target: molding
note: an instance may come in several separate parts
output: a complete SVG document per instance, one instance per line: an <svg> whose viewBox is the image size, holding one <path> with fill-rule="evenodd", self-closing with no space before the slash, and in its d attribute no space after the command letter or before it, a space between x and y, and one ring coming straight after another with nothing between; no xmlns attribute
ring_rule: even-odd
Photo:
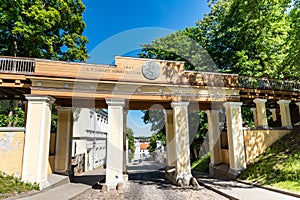
<svg viewBox="0 0 300 200"><path fill-rule="evenodd" d="M125 99L119 99L109 98L104 99L106 100L106 104L109 106L120 106L125 107L125 102L126 104Z"/></svg>
<svg viewBox="0 0 300 200"><path fill-rule="evenodd" d="M54 103L56 99L50 96L39 95L25 94L24 93L25 98L29 101L36 101L45 102L53 104Z"/></svg>
<svg viewBox="0 0 300 200"><path fill-rule="evenodd" d="M0 127L0 132L25 132L25 127Z"/></svg>
<svg viewBox="0 0 300 200"><path fill-rule="evenodd" d="M276 104L287 104L291 103L291 100L280 100L276 102L278 103Z"/></svg>
<svg viewBox="0 0 300 200"><path fill-rule="evenodd" d="M267 99L263 99L257 98L252 101L256 104L257 103L266 103L267 101Z"/></svg>
<svg viewBox="0 0 300 200"><path fill-rule="evenodd" d="M189 104L189 102L184 101L186 102L180 101L175 101L171 102L171 104L172 108L177 107L187 107Z"/></svg>
<svg viewBox="0 0 300 200"><path fill-rule="evenodd" d="M225 102L227 103L223 103L224 107L225 107L228 108L226 107L231 108L235 108L242 107L240 106L244 103L240 102Z"/></svg>

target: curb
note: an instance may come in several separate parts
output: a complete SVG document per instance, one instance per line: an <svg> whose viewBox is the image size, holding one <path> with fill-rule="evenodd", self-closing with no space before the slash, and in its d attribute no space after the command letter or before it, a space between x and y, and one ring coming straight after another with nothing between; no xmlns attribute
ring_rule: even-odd
<svg viewBox="0 0 300 200"><path fill-rule="evenodd" d="M282 190L266 186L264 186L257 184L248 182L238 179L236 180L234 180L240 183L248 185L253 186L264 189L275 192L291 196L295 197L300 198L300 194L298 194L284 190Z"/></svg>
<svg viewBox="0 0 300 200"><path fill-rule="evenodd" d="M201 182L202 181L198 181L199 185L204 187L212 191L225 197L231 200L240 200L237 198L232 196L220 191L219 190L207 185L206 184Z"/></svg>

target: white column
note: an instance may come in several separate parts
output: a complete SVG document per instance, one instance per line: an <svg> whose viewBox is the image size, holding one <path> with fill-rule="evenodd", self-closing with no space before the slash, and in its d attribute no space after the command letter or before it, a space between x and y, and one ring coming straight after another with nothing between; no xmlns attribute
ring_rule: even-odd
<svg viewBox="0 0 300 200"><path fill-rule="evenodd" d="M252 101L256 104L257 121L257 126L259 127L268 128L268 125L266 112L266 108L265 103L268 101L265 99L261 99L257 98Z"/></svg>
<svg viewBox="0 0 300 200"><path fill-rule="evenodd" d="M275 109L270 109L271 114L272 112L272 117L273 121L276 121L277 119L276 113L276 109L274 108Z"/></svg>
<svg viewBox="0 0 300 200"><path fill-rule="evenodd" d="M176 169L177 175L176 180L181 179L183 180L183 185L189 185L190 181L192 177L191 173L190 160L189 128L188 123L188 107L189 103L187 102L172 102L173 112L174 127L176 146L176 153L177 157L176 162Z"/></svg>
<svg viewBox="0 0 300 200"><path fill-rule="evenodd" d="M210 158L210 174L212 175L214 174L213 169L213 167L214 165L222 162L221 150L221 146L220 137L221 136L219 124L219 110L207 110L206 113L207 113L208 123L209 140Z"/></svg>
<svg viewBox="0 0 300 200"><path fill-rule="evenodd" d="M58 112L57 127L56 143L55 162L55 172L61 173L66 175L71 168L71 150L72 146L73 124L73 117L72 108L68 107L61 107L57 107Z"/></svg>
<svg viewBox="0 0 300 200"><path fill-rule="evenodd" d="M167 162L168 166L175 166L176 164L176 146L175 137L173 126L173 110L164 110L165 118L166 139L167 157Z"/></svg>
<svg viewBox="0 0 300 200"><path fill-rule="evenodd" d="M254 126L257 127L258 123L257 119L257 115L256 108L252 108L249 110L251 110L253 114Z"/></svg>
<svg viewBox="0 0 300 200"><path fill-rule="evenodd" d="M244 141L243 137L242 124L241 107L242 103L240 102L228 102L223 104L225 105L226 111L227 131L228 135L229 155L230 169L230 173L234 173L232 174L237 175L241 172L240 171L246 168L245 154L244 147Z"/></svg>
<svg viewBox="0 0 300 200"><path fill-rule="evenodd" d="M282 127L292 128L292 126L290 114L290 110L289 105L291 101L292 100L280 100L276 102L279 104L280 108L280 113L281 117Z"/></svg>
<svg viewBox="0 0 300 200"><path fill-rule="evenodd" d="M107 156L106 179L106 184L109 189L116 189L117 183L124 183L123 176L123 127L124 129L123 122L123 109L125 105L125 99L106 99L106 103L108 104L108 122L107 145Z"/></svg>
<svg viewBox="0 0 300 200"><path fill-rule="evenodd" d="M48 184L47 180L48 170L48 162L49 154L50 138L51 116L51 108L53 103L55 99L49 96L44 96L26 95L26 99L28 100L28 105L26 125L26 129L24 151L22 173L22 181L35 182L40 184L40 188L44 188Z"/></svg>

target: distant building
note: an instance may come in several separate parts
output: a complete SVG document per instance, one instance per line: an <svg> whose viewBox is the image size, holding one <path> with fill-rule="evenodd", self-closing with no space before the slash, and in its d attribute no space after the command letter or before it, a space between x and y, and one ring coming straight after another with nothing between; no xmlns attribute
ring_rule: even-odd
<svg viewBox="0 0 300 200"><path fill-rule="evenodd" d="M108 125L108 119L107 112L101 109L97 110L93 109L80 108L76 108L73 113L74 122L73 127L73 133L72 152L73 162L78 164L78 172L92 170L103 166L106 162L106 152L107 144L106 144Z"/></svg>
<svg viewBox="0 0 300 200"><path fill-rule="evenodd" d="M148 158L150 156L148 148L150 145L149 146L149 141L145 143L140 143L140 157L143 158Z"/></svg>
<svg viewBox="0 0 300 200"><path fill-rule="evenodd" d="M136 140L135 138L135 150L134 159L141 159L148 158L150 155L148 148L150 145L149 146L150 142L148 139L141 139L137 138Z"/></svg>

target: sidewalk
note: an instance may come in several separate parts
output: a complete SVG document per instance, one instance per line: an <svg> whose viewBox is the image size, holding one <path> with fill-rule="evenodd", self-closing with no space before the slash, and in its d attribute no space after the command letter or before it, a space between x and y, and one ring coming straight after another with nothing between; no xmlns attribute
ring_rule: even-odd
<svg viewBox="0 0 300 200"><path fill-rule="evenodd" d="M25 200L67 200L81 194L90 189L92 189L92 186L103 179L105 174L105 169L98 169L91 171L85 172L79 175L74 177L74 183L67 183L58 187L55 187L51 189L44 191L38 192L30 196L18 198L16 199Z"/></svg>
<svg viewBox="0 0 300 200"><path fill-rule="evenodd" d="M227 180L223 180L211 177L207 175L200 174L196 173L195 176L200 184L204 185L206 187L215 191L216 192L220 192L226 195L231 199L252 200L254 199L259 200L271 200L269 199L276 200L299 200L300 198L276 192L246 184L237 181Z"/></svg>

